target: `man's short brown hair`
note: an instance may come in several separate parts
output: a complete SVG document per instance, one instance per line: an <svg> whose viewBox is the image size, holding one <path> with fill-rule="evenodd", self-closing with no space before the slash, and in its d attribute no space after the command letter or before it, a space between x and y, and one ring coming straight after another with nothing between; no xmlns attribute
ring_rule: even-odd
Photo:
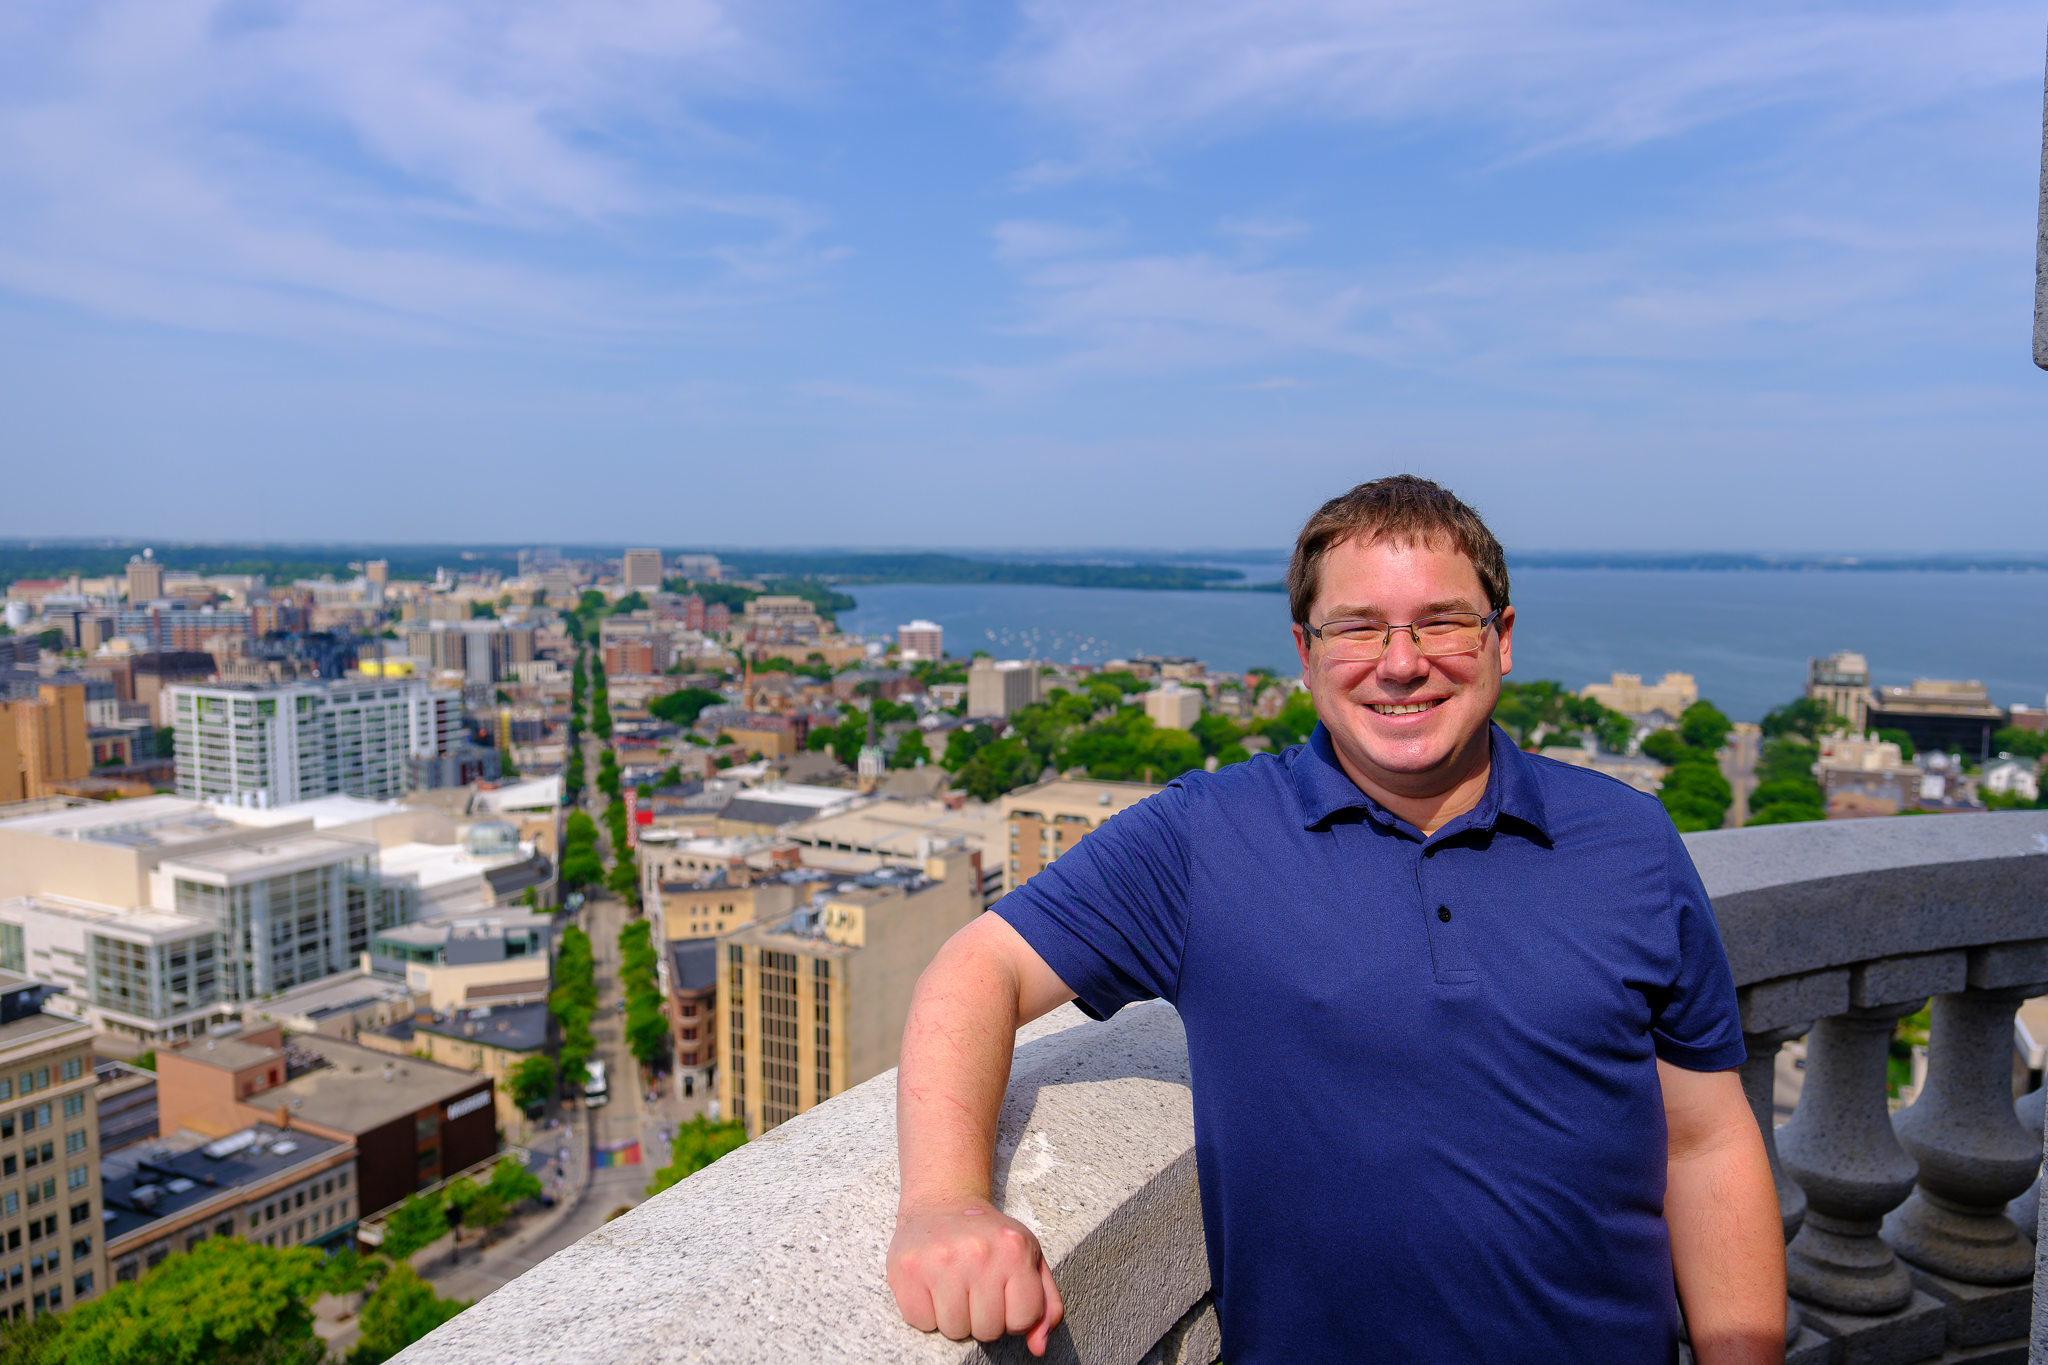
<svg viewBox="0 0 2048 1365"><path fill-rule="evenodd" d="M1446 544L1472 561L1491 610L1509 606L1509 578L1503 548L1476 512L1439 484L1406 473L1364 483L1327 502L1303 525L1286 578L1293 620L1305 624L1320 587L1322 561L1331 549L1354 539Z"/></svg>

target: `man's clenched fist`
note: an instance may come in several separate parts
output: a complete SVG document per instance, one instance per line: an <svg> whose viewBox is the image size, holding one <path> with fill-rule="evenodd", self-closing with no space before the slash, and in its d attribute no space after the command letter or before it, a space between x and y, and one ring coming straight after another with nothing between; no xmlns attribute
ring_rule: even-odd
<svg viewBox="0 0 2048 1365"><path fill-rule="evenodd" d="M937 1331L954 1340L993 1341L1007 1333L1024 1335L1032 1355L1043 1356L1049 1334L1063 1318L1063 1304L1036 1237L1019 1222L1002 1214L986 1201L969 1199L900 1212L887 1260L887 1279L905 1320L922 1331Z"/></svg>

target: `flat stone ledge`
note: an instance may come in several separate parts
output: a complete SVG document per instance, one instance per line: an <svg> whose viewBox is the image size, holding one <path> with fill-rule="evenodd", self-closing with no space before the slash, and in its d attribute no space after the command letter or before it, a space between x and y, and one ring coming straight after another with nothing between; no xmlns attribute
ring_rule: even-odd
<svg viewBox="0 0 2048 1365"><path fill-rule="evenodd" d="M743 1365L747 1362L953 1362L1030 1359L1016 1338L983 1347L919 1333L902 1322L883 1277L899 1188L894 1131L896 1075L892 1070L780 1126L567 1248L491 1295L487 1311L461 1314L393 1359L406 1365L502 1365L509 1361L546 1361L553 1365ZM1194 1158L1191 1091L1184 1031L1172 1008L1156 1003L1127 1008L1109 1022L1090 1022L1069 1004L1022 1031L998 1137L997 1180L1001 1206L1036 1232L1053 1264L1069 1313L1045 1359L1136 1365L1209 1289Z"/></svg>
<svg viewBox="0 0 2048 1365"><path fill-rule="evenodd" d="M1713 902L1738 986L1915 954L2040 941L2048 900L2048 812L1999 812L1971 815L1802 823L1690 834L1682 836Z"/></svg>

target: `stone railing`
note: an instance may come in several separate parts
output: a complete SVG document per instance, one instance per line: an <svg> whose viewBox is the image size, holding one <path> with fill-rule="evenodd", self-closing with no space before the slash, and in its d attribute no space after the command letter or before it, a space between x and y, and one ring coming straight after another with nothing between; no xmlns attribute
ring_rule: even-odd
<svg viewBox="0 0 2048 1365"><path fill-rule="evenodd" d="M2035 1250L2008 1207L2032 1214L2031 1187L2041 1166L2040 1097L2012 1103L2012 1015L2021 998L2048 993L2048 814L2006 813L1779 826L1687 836L1715 904L1737 977L1752 1055L1743 1082L1769 1140L1773 1062L1785 1039L1808 1036L1804 1097L1773 1144L1795 1301L1788 1306L1789 1360L1847 1365L2026 1360ZM1029 1358L1014 1338L986 1348L919 1334L900 1321L881 1273L897 1190L892 1072L797 1117L555 1256L397 1357L407 1365L690 1362L931 1362ZM1069 1306L1047 1359L1126 1365L1203 1365L1217 1354L1194 1166L1191 1099L1184 1037L1172 1009L1155 1003L1091 1024L1069 1005L1024 1031L1002 1120L997 1176L1000 1203L1039 1233ZM1895 1022L1934 999L1927 1079L1918 1101L1892 1119L1886 1101L1886 1049Z"/></svg>

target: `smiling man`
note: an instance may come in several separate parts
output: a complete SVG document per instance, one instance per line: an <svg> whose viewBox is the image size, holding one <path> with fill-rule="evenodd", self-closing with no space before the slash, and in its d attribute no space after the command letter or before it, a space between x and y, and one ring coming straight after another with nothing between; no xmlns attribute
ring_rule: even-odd
<svg viewBox="0 0 2048 1365"><path fill-rule="evenodd" d="M1071 998L1096 1017L1154 996L1174 1003L1188 1032L1205 1237L1227 1361L1234 1365L1315 1360L1665 1363L1677 1359L1681 1308L1701 1365L1781 1361L1785 1320L1781 1225L1765 1153L1733 1069L1745 1058L1731 977L1705 892L1662 806L1606 777L1522 753L1490 720L1513 649L1505 556L1476 514L1437 484L1401 475L1362 485L1321 508L1302 530L1288 577L1296 643L1322 724L1305 744L1210 774L1192 773L1112 820L948 943L917 984L898 1079L902 1198L887 1274L907 1321L957 1339L1019 1333L1041 1355L1063 1307L1032 1233L990 1204L993 1142L1017 1027Z"/></svg>

